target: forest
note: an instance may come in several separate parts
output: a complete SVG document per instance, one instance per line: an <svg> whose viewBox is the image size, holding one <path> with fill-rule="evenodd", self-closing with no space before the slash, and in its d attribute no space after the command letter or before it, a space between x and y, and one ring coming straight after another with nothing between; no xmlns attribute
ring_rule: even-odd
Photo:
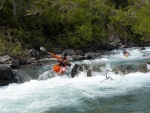
<svg viewBox="0 0 150 113"><path fill-rule="evenodd" d="M124 45L128 45L128 40L137 44L137 46L144 46L145 43L150 42L150 0L0 0L0 55L7 54L12 56L25 54L25 50L33 48L37 49L42 46L50 50L57 47L65 48L80 49L88 48L92 46L99 47L103 45L107 44L109 36L113 35L117 37L121 40Z"/></svg>

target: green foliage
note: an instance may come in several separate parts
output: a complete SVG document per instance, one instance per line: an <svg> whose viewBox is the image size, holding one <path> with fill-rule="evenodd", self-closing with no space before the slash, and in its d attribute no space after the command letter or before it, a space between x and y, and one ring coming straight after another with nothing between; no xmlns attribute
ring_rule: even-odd
<svg viewBox="0 0 150 113"><path fill-rule="evenodd" d="M140 9L138 9L136 13L135 22L134 26L132 26L134 34L135 33L141 35L141 40L150 39L150 5L146 6L147 7L143 6L145 7L142 6Z"/></svg>
<svg viewBox="0 0 150 113"><path fill-rule="evenodd" d="M9 55L13 57L19 56L19 55L23 56L25 53L24 54L24 49L22 47L21 43L11 43L9 42L5 39L1 40L0 41L0 54L5 55L5 54Z"/></svg>
<svg viewBox="0 0 150 113"><path fill-rule="evenodd" d="M13 39L18 40L22 44L16 45L9 45L10 43L6 40L1 40L0 45L2 48L7 44L19 52L23 48L38 48L41 46L52 48L50 47L59 47L79 49L82 48L90 47L96 44L96 46L100 45L103 43L108 43L108 38L111 34L115 34L117 36L125 43L126 40L129 40L140 43L141 41L145 41L150 39L150 5L148 0L137 1L137 0L103 0L58 0L28 0L16 1L16 15L14 15L14 5L12 1L6 0L3 6L0 10L0 27L6 27L12 30L10 34ZM5 31L2 31L1 36L6 39L9 37L5 35ZM1 6L2 0L0 0L0 4ZM11 49L8 49L10 54ZM2 51L6 49L0 50Z"/></svg>
<svg viewBox="0 0 150 113"><path fill-rule="evenodd" d="M6 5L3 5L2 9L0 10L0 26L3 26L6 25L6 26L9 26L12 20L13 17L13 12L11 8L12 8L12 6L11 3L7 1L5 2ZM0 2L0 5L1 5L1 2ZM2 0L1 0L2 1Z"/></svg>

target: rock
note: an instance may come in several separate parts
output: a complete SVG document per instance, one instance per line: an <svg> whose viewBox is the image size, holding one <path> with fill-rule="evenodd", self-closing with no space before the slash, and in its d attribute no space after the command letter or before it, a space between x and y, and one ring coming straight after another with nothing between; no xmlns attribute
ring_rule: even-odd
<svg viewBox="0 0 150 113"><path fill-rule="evenodd" d="M40 56L39 52L34 49L33 49L29 50L29 52L30 56L35 58L38 59L40 58Z"/></svg>
<svg viewBox="0 0 150 113"><path fill-rule="evenodd" d="M95 55L91 53L87 53L84 55L85 59L89 59L87 60L92 59L93 59L93 58Z"/></svg>
<svg viewBox="0 0 150 113"><path fill-rule="evenodd" d="M0 68L0 86L5 86L9 84L15 82L13 81L13 77L14 77L10 67L9 66L1 65Z"/></svg>
<svg viewBox="0 0 150 113"><path fill-rule="evenodd" d="M41 59L42 58L49 57L48 51L43 47L40 47L39 55Z"/></svg>
<svg viewBox="0 0 150 113"><path fill-rule="evenodd" d="M76 55L83 55L84 54L81 50L77 50L75 51Z"/></svg>
<svg viewBox="0 0 150 113"><path fill-rule="evenodd" d="M37 58L31 57L29 59L28 58L26 63L29 64L33 63L37 60L35 59Z"/></svg>
<svg viewBox="0 0 150 113"><path fill-rule="evenodd" d="M44 47L40 47L40 49L42 52L47 53L47 51Z"/></svg>
<svg viewBox="0 0 150 113"><path fill-rule="evenodd" d="M118 35L116 34L118 33L110 33L110 36L109 34L108 39L109 43L107 43L111 46L113 46L113 48L121 47L122 45L122 43Z"/></svg>
<svg viewBox="0 0 150 113"><path fill-rule="evenodd" d="M9 80L1 80L0 78L0 86L5 86L11 83L13 81Z"/></svg>
<svg viewBox="0 0 150 113"><path fill-rule="evenodd" d="M3 80L12 80L13 76L13 74L10 67L9 66L1 65L0 68L0 79Z"/></svg>
<svg viewBox="0 0 150 113"><path fill-rule="evenodd" d="M145 47L141 47L140 50L146 50Z"/></svg>
<svg viewBox="0 0 150 113"><path fill-rule="evenodd" d="M92 69L88 69L87 72L87 77L92 77Z"/></svg>
<svg viewBox="0 0 150 113"><path fill-rule="evenodd" d="M83 64L82 64L78 66L78 70L82 72L88 70L89 67L87 65Z"/></svg>
<svg viewBox="0 0 150 113"><path fill-rule="evenodd" d="M146 63L150 65L150 62L146 62Z"/></svg>
<svg viewBox="0 0 150 113"><path fill-rule="evenodd" d="M15 68L19 67L19 60L14 60L10 61L10 67Z"/></svg>
<svg viewBox="0 0 150 113"><path fill-rule="evenodd" d="M99 65L94 65L93 67L93 71L97 72L101 72L104 71L100 69L106 66L104 65L106 64L97 64Z"/></svg>
<svg viewBox="0 0 150 113"><path fill-rule="evenodd" d="M124 74L132 73L133 72L138 72L136 71L144 73L149 71L147 68L147 66L145 62L144 64L130 65L131 64L125 65L121 65L114 68L113 69L114 72L122 72Z"/></svg>
<svg viewBox="0 0 150 113"><path fill-rule="evenodd" d="M85 60L85 57L80 55L75 55L71 57L73 58L71 59L76 60Z"/></svg>
<svg viewBox="0 0 150 113"><path fill-rule="evenodd" d="M30 77L29 76L25 76L20 73L16 70L11 71L13 72L13 77L14 75L13 81L16 83L23 83L29 81L30 81Z"/></svg>
<svg viewBox="0 0 150 113"><path fill-rule="evenodd" d="M10 60L11 60L11 57L7 55L3 56L1 56L0 59L0 64L4 64Z"/></svg>
<svg viewBox="0 0 150 113"><path fill-rule="evenodd" d="M72 69L71 74L72 79L73 78L77 75L77 72L79 65L77 64L76 63Z"/></svg>
<svg viewBox="0 0 150 113"><path fill-rule="evenodd" d="M65 53L70 56L75 55L75 51L72 49L67 49L63 51Z"/></svg>
<svg viewBox="0 0 150 113"><path fill-rule="evenodd" d="M8 85L12 83L23 83L30 80L29 77L25 76L24 76L17 71L13 70L8 66L4 65L1 65L0 68L0 86L4 86Z"/></svg>

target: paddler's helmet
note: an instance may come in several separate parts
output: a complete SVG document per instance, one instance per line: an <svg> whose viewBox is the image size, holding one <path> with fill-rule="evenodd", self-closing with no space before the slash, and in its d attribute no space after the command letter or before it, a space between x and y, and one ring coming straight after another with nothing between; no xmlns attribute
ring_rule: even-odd
<svg viewBox="0 0 150 113"><path fill-rule="evenodd" d="M63 53L63 58L65 61L67 54L66 53Z"/></svg>
<svg viewBox="0 0 150 113"><path fill-rule="evenodd" d="M64 55L62 56L67 56L66 52L62 54Z"/></svg>

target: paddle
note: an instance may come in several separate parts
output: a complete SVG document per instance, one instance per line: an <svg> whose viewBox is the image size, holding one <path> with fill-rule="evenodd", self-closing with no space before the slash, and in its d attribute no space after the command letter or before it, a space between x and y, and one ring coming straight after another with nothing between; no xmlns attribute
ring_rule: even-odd
<svg viewBox="0 0 150 113"><path fill-rule="evenodd" d="M47 52L47 50L46 49L41 47L40 49L41 51L51 55L52 53L51 52ZM64 63L64 64L70 67L71 65L72 64L68 61L67 61L65 62Z"/></svg>

